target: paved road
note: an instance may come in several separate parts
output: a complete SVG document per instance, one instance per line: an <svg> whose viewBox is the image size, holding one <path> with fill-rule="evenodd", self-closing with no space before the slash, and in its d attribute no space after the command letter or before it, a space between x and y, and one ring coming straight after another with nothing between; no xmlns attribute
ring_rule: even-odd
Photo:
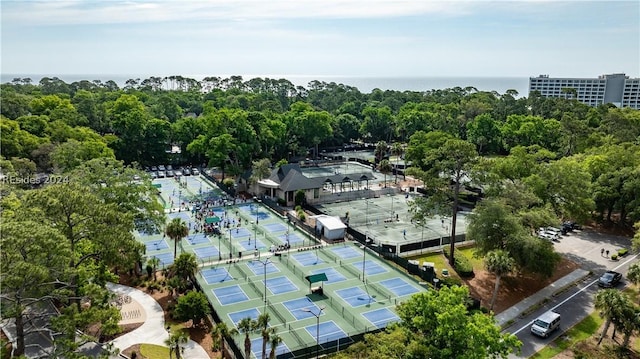
<svg viewBox="0 0 640 359"><path fill-rule="evenodd" d="M561 335L568 329L593 312L593 298L598 289L597 282L598 277L605 271L611 269L618 271L626 275L629 266L636 261L637 255L625 257L617 261L613 261L600 254L601 249L609 250L611 255L621 248L630 248L630 238L603 234L584 230L565 236L555 246L558 252L580 264L581 268L592 271L594 273L574 287L552 298L544 305L527 316L520 318L504 331L516 334L523 343L521 355L511 355L510 358L528 358ZM541 314L549 310L554 310L562 315L562 321L561 328L548 338L544 339L532 335L529 330L532 321ZM626 284L624 280L616 287L622 289Z"/></svg>

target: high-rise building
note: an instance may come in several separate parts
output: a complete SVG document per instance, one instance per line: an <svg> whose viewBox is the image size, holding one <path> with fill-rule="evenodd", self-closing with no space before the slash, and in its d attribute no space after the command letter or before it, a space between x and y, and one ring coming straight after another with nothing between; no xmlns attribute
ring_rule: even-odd
<svg viewBox="0 0 640 359"><path fill-rule="evenodd" d="M533 91L537 91L544 97L554 97L572 99L574 98L580 102L594 107L607 103L611 103L618 107L629 107L635 109L640 109L640 78L630 78L624 74L609 74L602 75L597 78L551 78L547 75L541 75L537 77L531 77L529 83L529 96Z"/></svg>

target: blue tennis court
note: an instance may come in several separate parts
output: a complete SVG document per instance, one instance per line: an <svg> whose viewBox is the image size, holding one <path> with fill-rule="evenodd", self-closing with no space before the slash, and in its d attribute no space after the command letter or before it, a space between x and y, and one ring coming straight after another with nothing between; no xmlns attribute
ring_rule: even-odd
<svg viewBox="0 0 640 359"><path fill-rule="evenodd" d="M343 246L339 246L341 247L335 247L331 248L331 252L332 251L337 255L343 259L348 259L362 256L362 251L356 250L355 248L351 247Z"/></svg>
<svg viewBox="0 0 640 359"><path fill-rule="evenodd" d="M175 212L173 213L169 213L168 216L170 220L174 219L175 218L179 218L186 222L188 224L191 218L188 212Z"/></svg>
<svg viewBox="0 0 640 359"><path fill-rule="evenodd" d="M262 358L262 348L263 338L259 336L258 338L251 340L251 351L255 358ZM276 348L275 353L276 357L280 357L280 355L284 355L291 352L284 342L281 342ZM267 358L270 354L271 350L271 345L268 341L266 348L267 348Z"/></svg>
<svg viewBox="0 0 640 359"><path fill-rule="evenodd" d="M195 233L197 234L188 235L187 238L187 242L191 245L196 245L204 243L208 243L210 242L207 236L203 233Z"/></svg>
<svg viewBox="0 0 640 359"><path fill-rule="evenodd" d="M199 259L214 257L219 255L219 253L218 249L214 246L207 246L209 247L198 248L194 249L194 252Z"/></svg>
<svg viewBox="0 0 640 359"><path fill-rule="evenodd" d="M337 290L336 292L343 300L353 307L356 307L369 304L372 302L375 302L375 300L365 292L362 288L358 287L345 288L347 289Z"/></svg>
<svg viewBox="0 0 640 359"><path fill-rule="evenodd" d="M387 326L391 323L399 321L401 319L397 315L387 308L383 308L363 313L362 314L368 321L378 328L383 328Z"/></svg>
<svg viewBox="0 0 640 359"><path fill-rule="evenodd" d="M260 240L255 241L257 240L254 238L252 238L248 239L243 239L237 243L242 247L243 251L251 251L257 248L258 249L263 249L267 248L265 244Z"/></svg>
<svg viewBox="0 0 640 359"><path fill-rule="evenodd" d="M319 264L324 262L322 259L317 256L317 252L305 252L301 253L294 254L291 256L303 266L310 266Z"/></svg>
<svg viewBox="0 0 640 359"><path fill-rule="evenodd" d="M328 280L323 283L327 284L334 283L346 280L346 277L344 276L339 272L333 268L326 268L324 269L320 269L311 271L311 274L325 273L326 276Z"/></svg>
<svg viewBox="0 0 640 359"><path fill-rule="evenodd" d="M264 228L273 233L274 232L281 232L286 231L287 228L283 225L279 223L272 223L274 224L269 224L263 225Z"/></svg>
<svg viewBox="0 0 640 359"><path fill-rule="evenodd" d="M202 276L208 284L218 283L220 282L229 281L234 279L225 268L208 268L200 272Z"/></svg>
<svg viewBox="0 0 640 359"><path fill-rule="evenodd" d="M320 323L318 328L316 324L307 326L305 328L310 335L315 339L317 330L318 330L320 334L318 340L320 344L338 340L347 337L347 335L336 323L332 321L325 322Z"/></svg>
<svg viewBox="0 0 640 359"><path fill-rule="evenodd" d="M243 319L246 318L250 318L254 320L256 320L260 314L259 310L254 308L246 310L231 313L227 314L237 328L239 322Z"/></svg>
<svg viewBox="0 0 640 359"><path fill-rule="evenodd" d="M404 296L419 292L420 290L411 285L401 278L395 278L378 282L393 293L398 296Z"/></svg>
<svg viewBox="0 0 640 359"><path fill-rule="evenodd" d="M302 243L303 241L303 239L297 235L295 234L289 234L288 238L289 244ZM285 233L284 235L280 235L278 238L282 241L283 245L285 243L287 243L287 236Z"/></svg>
<svg viewBox="0 0 640 359"><path fill-rule="evenodd" d="M160 263L160 266L165 267L170 265L174 263L173 253L163 253L159 254L155 254L151 255L151 257L155 257L159 259Z"/></svg>
<svg viewBox="0 0 640 359"><path fill-rule="evenodd" d="M246 294L239 285L233 285L227 287L212 289L212 291L218 300L222 305L226 305L246 301L248 300L248 296Z"/></svg>
<svg viewBox="0 0 640 359"><path fill-rule="evenodd" d="M365 260L365 272L368 276L387 272L387 270L376 262L371 260ZM361 270L363 264L359 263L354 263L356 264L351 264L357 269Z"/></svg>
<svg viewBox="0 0 640 359"><path fill-rule="evenodd" d="M303 298L287 301L282 303L291 313L296 319L296 320L300 320L308 318L315 317L313 313L319 313L320 310L309 298L305 297ZM307 311L301 309L307 309L312 311L312 313ZM319 314L324 315L324 311ZM312 336L315 337L315 334Z"/></svg>
<svg viewBox="0 0 640 359"><path fill-rule="evenodd" d="M285 275L280 277L272 278L268 278L266 283L267 287L271 292L271 293L275 295L295 291L299 290ZM264 280L263 283L264 285Z"/></svg>
<svg viewBox="0 0 640 359"><path fill-rule="evenodd" d="M264 275L265 270L265 266L263 263L265 262L255 261L252 260L247 262L247 265L255 275ZM266 273L276 273L281 271L275 266L274 262L269 261L266 265Z"/></svg>
<svg viewBox="0 0 640 359"><path fill-rule="evenodd" d="M231 237L234 238L244 237L251 236L251 232L247 229L245 228L237 228L235 229L230 229Z"/></svg>
<svg viewBox="0 0 640 359"><path fill-rule="evenodd" d="M145 242L146 250L147 252L151 252L157 250L161 250L169 248L167 242L163 239L159 239L157 240L149 241Z"/></svg>

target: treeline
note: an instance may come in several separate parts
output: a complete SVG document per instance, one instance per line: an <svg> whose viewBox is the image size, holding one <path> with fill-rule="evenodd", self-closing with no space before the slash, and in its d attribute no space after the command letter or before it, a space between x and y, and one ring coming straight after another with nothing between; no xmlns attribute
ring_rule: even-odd
<svg viewBox="0 0 640 359"><path fill-rule="evenodd" d="M19 78L2 85L1 121L3 157L12 160L15 168L25 171L61 172L73 169L86 160L98 157L112 157L142 166L172 162L218 166L231 175L236 175L251 167L253 161L264 158L276 161L316 156L318 148L338 146L357 140L373 143L404 144L408 158L420 163L420 148L425 142L424 136L436 132L472 143L480 155L491 157L526 153L534 157L532 164L549 163L556 160L575 161L589 173L589 193L594 202L593 208L604 218L612 220L618 214L622 222L631 223L639 219L637 200L638 145L640 140L640 111L606 105L592 108L573 100L542 97L536 93L524 98L512 89L504 93L477 91L474 87L442 89L421 92L374 90L370 93L361 93L357 88L341 84L312 81L306 87L296 86L286 79L255 78L245 81L241 76L207 77L200 81L180 76L129 79L121 89L114 81L84 80L68 84L57 78L44 78L36 85L27 78ZM502 175L508 178L527 175L534 168L505 165ZM181 147L180 157L170 157L167 151L172 144ZM519 165L526 159L513 158Z"/></svg>

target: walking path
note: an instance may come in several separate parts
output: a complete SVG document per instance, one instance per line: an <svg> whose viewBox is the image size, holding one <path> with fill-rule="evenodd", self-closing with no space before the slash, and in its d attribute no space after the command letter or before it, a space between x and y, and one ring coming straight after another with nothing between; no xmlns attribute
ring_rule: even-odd
<svg viewBox="0 0 640 359"><path fill-rule="evenodd" d="M165 341L169 336L165 326L163 309L154 298L140 290L130 287L112 283L107 283L107 288L116 293L122 295L129 295L133 301L137 302L144 312L146 319L142 325L138 328L113 340L111 343L121 351L133 345L138 344L146 343L166 346ZM206 351L196 342L189 340L184 347L183 358L188 359L208 359L209 357Z"/></svg>
<svg viewBox="0 0 640 359"><path fill-rule="evenodd" d="M574 284L589 275L589 271L582 269L577 269L534 294L526 298L499 314L495 315L496 323L503 328L507 326L520 315L525 314L531 309L557 293Z"/></svg>

